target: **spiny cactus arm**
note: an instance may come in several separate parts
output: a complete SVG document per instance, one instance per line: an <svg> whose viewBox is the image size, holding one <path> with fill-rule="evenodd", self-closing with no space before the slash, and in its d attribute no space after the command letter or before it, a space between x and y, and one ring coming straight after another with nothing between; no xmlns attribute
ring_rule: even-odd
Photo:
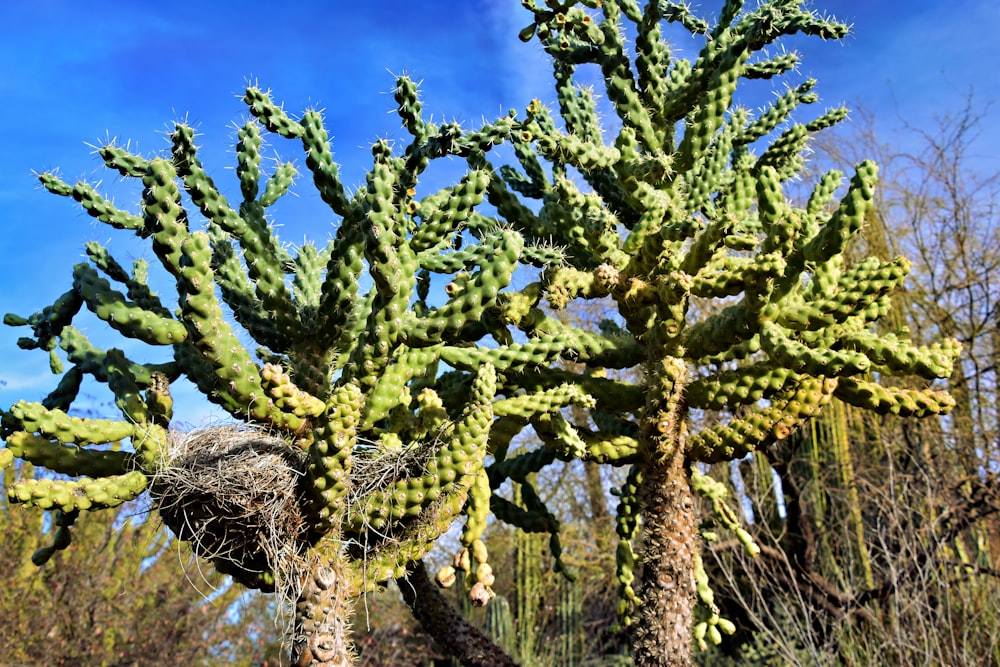
<svg viewBox="0 0 1000 667"><path fill-rule="evenodd" d="M955 405L955 399L947 392L928 389L919 390L884 386L861 378L840 378L834 395L846 403L868 409L880 414L892 414L904 417L923 417L948 414Z"/></svg>
<svg viewBox="0 0 1000 667"><path fill-rule="evenodd" d="M6 456L12 456L57 473L77 476L102 477L123 474L136 467L133 454L121 451L89 449L53 440L47 437L23 431L19 431L10 434L5 438L6 450L11 453Z"/></svg>
<svg viewBox="0 0 1000 667"><path fill-rule="evenodd" d="M813 90L817 82L813 79L808 79L796 87L788 89L784 94L773 101L764 113L744 127L733 140L734 147L751 144L769 134L782 123L786 121L800 104L810 104L818 101L818 96Z"/></svg>
<svg viewBox="0 0 1000 667"><path fill-rule="evenodd" d="M946 339L941 342L926 346L916 346L906 338L893 334L879 334L869 331L848 332L840 339L846 348L864 353L874 364L893 374L912 374L928 379L950 377L954 364L961 351L961 346L956 339Z"/></svg>
<svg viewBox="0 0 1000 667"><path fill-rule="evenodd" d="M127 422L135 424L148 422L148 410L139 386L130 370L130 363L121 350L112 348L107 351L104 360L104 373L109 388L113 394L115 403Z"/></svg>
<svg viewBox="0 0 1000 667"><path fill-rule="evenodd" d="M151 290L148 284L148 262L140 258L134 261L131 275L111 256L107 249L95 242L88 242L85 246L88 257L94 265L112 280L122 284L127 288L126 296L140 308L163 317L172 317L170 310L163 305L161 300L157 294Z"/></svg>
<svg viewBox="0 0 1000 667"><path fill-rule="evenodd" d="M222 406L228 409L238 406L254 419L269 423L271 418L261 385L260 370L226 321L214 292L214 273L211 268L212 254L208 235L202 232L193 232L182 244L180 250L184 259L178 281L182 314L196 357L210 366L214 376L231 398ZM180 356L182 346L177 349L177 361L183 365L188 375L199 375L198 369L190 367L190 357Z"/></svg>
<svg viewBox="0 0 1000 667"><path fill-rule="evenodd" d="M437 247L446 242L463 227L476 207L483 201L492 176L486 170L475 169L463 176L459 183L424 198L416 205L413 213L420 221L409 242L411 248L418 253Z"/></svg>
<svg viewBox="0 0 1000 667"><path fill-rule="evenodd" d="M419 516L423 510L443 496L453 494L466 495L483 463L489 441L489 433L493 418L492 403L496 390L496 370L487 362L480 367L472 384L469 400L456 423L452 432L442 444L438 445L433 457L427 462L425 472L416 476L399 479L383 490L370 493L358 503L358 507L351 507L345 519L345 530L362 532L369 527L379 531L391 523Z"/></svg>
<svg viewBox="0 0 1000 667"><path fill-rule="evenodd" d="M109 282L103 278L89 264L79 263L73 267L74 289L78 291L89 310L124 336L137 339L150 345L171 345L183 342L187 337L187 331L182 323L173 318L155 313L128 299L121 293L112 289Z"/></svg>
<svg viewBox="0 0 1000 667"><path fill-rule="evenodd" d="M873 208L874 188L877 182L878 169L874 162L864 161L858 165L852 178L848 191L842 199L837 209L827 222L820 227L817 233L802 246L801 254L804 261L819 264L834 256L842 254L848 242L861 228L869 211Z"/></svg>
<svg viewBox="0 0 1000 667"><path fill-rule="evenodd" d="M487 466L491 481L491 488L498 488L507 479L520 483L525 483L531 475L538 472L556 460L556 451L546 446L526 452L520 452L516 455L497 460Z"/></svg>
<svg viewBox="0 0 1000 667"><path fill-rule="evenodd" d="M738 516L729 504L729 490L726 485L703 473L694 465L691 470L691 480L692 488L697 495L711 502L715 521L727 530L732 531L751 557L757 556L760 552L760 548L754 541L752 535L742 527ZM705 539L714 539L715 535L710 533Z"/></svg>
<svg viewBox="0 0 1000 667"><path fill-rule="evenodd" d="M684 397L691 408L710 410L734 409L742 405L751 405L783 391L788 384L797 383L802 377L790 369L767 361L760 361L735 369L721 369L691 382L687 386Z"/></svg>
<svg viewBox="0 0 1000 667"><path fill-rule="evenodd" d="M579 385L567 383L541 391L519 395L497 400L493 405L494 414L499 417L510 416L529 418L544 414L556 412L560 408L572 405L578 405L584 407L592 407L596 406L596 400L584 391Z"/></svg>
<svg viewBox="0 0 1000 667"><path fill-rule="evenodd" d="M689 438L687 444L687 455L690 460L708 463L732 460L786 437L828 403L837 385L837 379L806 378L782 395L774 397L768 406L754 406L738 417L734 417L728 422L703 430Z"/></svg>
<svg viewBox="0 0 1000 667"><path fill-rule="evenodd" d="M66 354L67 360L82 372L93 376L98 382L107 383L106 366L106 359L108 352L94 346L84 334L72 326L66 326L61 329L59 344ZM145 387L149 385L154 373L161 373L171 381L179 378L180 370L177 364L173 362L158 364L140 364L129 361L129 373L139 385Z"/></svg>
<svg viewBox="0 0 1000 667"><path fill-rule="evenodd" d="M616 578L618 582L618 602L616 608L621 625L626 627L631 625L634 613L639 601L633 585L635 581L635 567L637 556L632 545L638 533L640 510L640 502L639 491L642 478L642 466L634 463L630 468L625 481L620 489L612 489L611 493L620 499L616 509L616 533L618 537L618 545L616 551Z"/></svg>
<svg viewBox="0 0 1000 667"><path fill-rule="evenodd" d="M63 443L70 443L81 446L117 442L132 436L134 430L132 425L122 421L74 417L59 409L48 409L39 404L21 400L3 412L3 426L6 433L21 431L32 433Z"/></svg>
<svg viewBox="0 0 1000 667"><path fill-rule="evenodd" d="M78 365L72 365L62 376L56 386L42 401L43 406L50 409L54 408L66 411L70 409L71 405L78 397L84 376L84 369Z"/></svg>
<svg viewBox="0 0 1000 667"><path fill-rule="evenodd" d="M141 207L146 229L152 232L153 249L165 269L176 278L180 277L181 261L181 245L190 233L187 215L181 204L181 194L176 184L177 172L171 161L159 157L150 161L148 169L142 177L143 186L143 196Z"/></svg>
<svg viewBox="0 0 1000 667"><path fill-rule="evenodd" d="M305 487L307 494L306 508L315 532L321 535L340 523L343 504L342 500L349 488L349 478L351 463L351 454L357 442L357 427L364 405L364 397L359 387L351 383L345 383L336 388L327 402L326 412L317 419L313 440L309 447L309 461L307 472L309 483Z"/></svg>
<svg viewBox="0 0 1000 667"><path fill-rule="evenodd" d="M565 460L577 459L605 464L619 465L630 464L639 458L639 441L633 434L597 432L574 426L557 412L531 421L536 433L558 458Z"/></svg>
<svg viewBox="0 0 1000 667"><path fill-rule="evenodd" d="M54 349L63 330L69 326L73 318L83 305L83 300L80 294L75 290L69 290L56 299L52 305L48 306L26 318L12 313L5 314L3 321L8 326L30 326L34 338L23 337L18 340L18 346L24 349L43 349L49 351Z"/></svg>
<svg viewBox="0 0 1000 667"><path fill-rule="evenodd" d="M901 286L909 272L910 262L903 257L890 262L883 262L875 258L867 258L840 274L835 285L819 287L802 295L804 303L796 306L792 299L786 299L787 304L774 319L783 326L800 331L811 331L841 323L868 311L890 292Z"/></svg>
<svg viewBox="0 0 1000 667"><path fill-rule="evenodd" d="M439 308L433 309L424 317L411 315L405 326L407 343L412 346L435 344L462 334L462 329L471 324L477 324L486 310L494 306L500 290L508 285L517 266L523 242L519 234L509 230L503 230L490 239L480 241L494 248L490 263L483 264L479 270L460 284L453 281L449 300Z"/></svg>
<svg viewBox="0 0 1000 667"><path fill-rule="evenodd" d="M140 471L131 471L122 474L102 477L93 479L83 478L79 480L27 479L12 484L7 490L8 498L11 502L27 504L44 509L57 509L67 513L82 510L95 510L115 507L136 498L147 488L148 477Z"/></svg>
<svg viewBox="0 0 1000 667"><path fill-rule="evenodd" d="M284 188L270 180L259 202L244 203L239 212L233 209L201 165L194 144L194 130L188 126L177 124L171 135L173 160L178 175L183 181L186 191L205 218L218 226L239 243L243 252L248 276L263 307L275 321L277 330L288 337L293 336L298 327L295 309L284 278L284 266L287 259L286 254L278 249L274 236L263 217L262 209L269 201L263 197L274 198ZM282 181L291 182L279 167L275 174Z"/></svg>
<svg viewBox="0 0 1000 667"><path fill-rule="evenodd" d="M71 187L52 173L42 173L37 176L43 187L51 193L63 196L70 196L77 201L90 216L115 228L135 231L140 236L147 236L150 232L145 221L142 217L123 211L104 198L91 186L80 181Z"/></svg>
<svg viewBox="0 0 1000 667"><path fill-rule="evenodd" d="M604 368L590 368L585 376L562 368L552 367L527 370L517 373L505 373L505 388L508 393L522 390L529 393L552 389L564 384L572 384L594 399L596 408L623 415L634 413L643 405L645 398L642 385L606 377Z"/></svg>
<svg viewBox="0 0 1000 667"><path fill-rule="evenodd" d="M464 566L466 558L461 552L468 553L465 582L473 606L483 607L495 596L492 586L495 580L488 558L487 544L482 539L486 529L491 507L491 499L492 493L486 468L480 468L469 490L465 511L466 521L460 537L462 548L456 561L461 562Z"/></svg>
<svg viewBox="0 0 1000 667"><path fill-rule="evenodd" d="M404 577L410 564L421 559L431 551L440 536L446 532L461 514L467 498L462 494L446 494L427 506L413 519L403 526L401 531L393 534L393 539L378 543L357 558L354 567L358 590L372 592L380 589L388 579L400 579Z"/></svg>
<svg viewBox="0 0 1000 667"><path fill-rule="evenodd" d="M314 419L324 413L326 409L324 401L310 394L295 384L289 374L279 365L268 363L262 367L260 375L263 388L268 398L269 407L283 415L282 426L295 433L303 433Z"/></svg>
<svg viewBox="0 0 1000 667"><path fill-rule="evenodd" d="M123 147L118 145L113 140L97 148L97 152L104 162L106 166L117 171L123 176L127 177L140 178L146 173L150 166L149 160L130 152L127 145Z"/></svg>
<svg viewBox="0 0 1000 667"><path fill-rule="evenodd" d="M279 331L274 321L264 309L253 288L233 247L231 238L217 225L212 225L206 230L211 240L214 280L219 287L222 298L233 314L236 321L250 333L254 340L274 351L281 351L287 349L289 342L287 337Z"/></svg>
<svg viewBox="0 0 1000 667"><path fill-rule="evenodd" d="M359 427L363 432L373 428L376 423L389 417L390 412L404 401L404 396L408 399L407 385L412 380L418 379L437 363L440 346L416 349L408 349L401 346L389 360L367 395L364 414Z"/></svg>

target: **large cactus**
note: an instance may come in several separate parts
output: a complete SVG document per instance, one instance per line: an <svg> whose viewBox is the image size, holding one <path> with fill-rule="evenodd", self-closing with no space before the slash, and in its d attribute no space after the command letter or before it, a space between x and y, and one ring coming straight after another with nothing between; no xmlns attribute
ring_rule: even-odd
<svg viewBox="0 0 1000 667"><path fill-rule="evenodd" d="M693 463L736 459L785 437L834 397L874 410L919 416L941 413L952 404L940 391L882 386L886 376L947 377L957 344L914 347L904 333L876 337L871 327L907 273L905 259L844 264L844 249L866 219L876 178L874 164L862 163L836 204L840 173L824 175L804 206L790 204L782 188L799 170L809 134L845 117L839 108L775 134L796 107L816 101L811 80L790 89L757 118L732 104L738 84L791 72L795 55L759 56L781 36L799 32L835 39L847 30L786 0L774 0L749 11L727 0L714 27L672 2L524 2L534 19L521 37L538 36L552 57L562 129L540 101L474 131L426 121L412 81L397 80L398 113L412 140L400 151L379 140L365 186L352 193L342 185L319 111L292 118L257 87L245 91L252 118L239 130L235 196L216 184L202 165L188 125L175 126L170 156L142 157L111 143L98 150L106 165L142 187L140 210L121 210L85 183L67 184L49 172L39 177L46 190L73 198L96 220L147 239L175 297L156 295L142 260L127 270L103 247L91 243L65 295L31 317L7 315L5 323L31 329L21 347L45 350L62 379L42 402L20 402L3 412L4 464L15 456L76 479L28 479L9 486L9 498L74 517L150 492L165 523L223 570L249 586L291 592L297 601L293 650L297 664L332 665L350 662L347 609L353 597L405 572L460 513L466 516L457 566L474 604L488 602L494 577L482 536L489 514L531 532L546 532L559 570L559 522L526 481L557 458L633 466L620 506L618 549L623 618L633 623L637 664L683 664L689 656L696 599L706 605L695 634L716 640L730 625L711 608L710 589L701 581L693 493L714 494L712 485L692 473ZM287 249L269 223L268 210L289 188L296 170L289 162L262 173L261 144L265 133L300 143L315 188L336 221L330 243ZM183 376L246 427L189 435L171 434L169 383ZM158 362L131 359L119 349L98 349L71 323L83 307L123 336L168 351ZM119 421L82 419L68 415L84 374L106 384L123 415ZM618 311L596 331L568 325L548 310L599 298ZM427 165L440 158L463 158L471 169L453 187L418 195ZM577 67L592 62L602 71L615 130L608 143L594 92L573 82ZM671 22L705 39L696 62L671 56L660 32ZM510 439L529 424L543 441L538 449L507 458ZM509 139L522 168L493 167L490 151ZM634 589L632 541L642 512L642 580ZM522 505L494 494L507 479L522 483ZM570 404L588 410L592 428L571 424L562 411ZM510 288L515 269L541 269L521 290ZM714 499L721 522L735 528L724 502ZM66 547L71 527L61 524L55 547ZM638 381L617 380L619 369L639 370ZM585 366L581 374L563 369L561 360ZM436 284L446 284L441 299L429 298Z"/></svg>

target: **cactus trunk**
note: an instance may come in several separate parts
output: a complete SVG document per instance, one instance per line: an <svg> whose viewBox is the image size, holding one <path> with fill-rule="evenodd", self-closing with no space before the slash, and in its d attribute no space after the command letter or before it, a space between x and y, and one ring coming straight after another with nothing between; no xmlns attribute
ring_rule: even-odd
<svg viewBox="0 0 1000 667"><path fill-rule="evenodd" d="M297 667L347 667L354 662L350 639L349 614L357 593L352 589L344 558L336 553L328 557L317 556L313 558L295 608L295 623L292 652L292 666Z"/></svg>

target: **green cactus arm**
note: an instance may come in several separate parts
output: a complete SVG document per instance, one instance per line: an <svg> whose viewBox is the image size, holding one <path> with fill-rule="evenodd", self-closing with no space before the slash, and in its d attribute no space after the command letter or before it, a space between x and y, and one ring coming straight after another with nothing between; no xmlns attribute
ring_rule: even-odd
<svg viewBox="0 0 1000 667"><path fill-rule="evenodd" d="M148 263L141 259L135 260L131 275L113 258L106 248L95 242L88 242L85 246L88 258L92 261L95 266L111 279L122 284L127 288L126 296L142 309L167 318L171 317L170 310L164 307L158 295L150 289L147 279L147 273Z"/></svg>
<svg viewBox="0 0 1000 667"><path fill-rule="evenodd" d="M424 317L412 315L404 326L408 344L414 347L418 345L432 345L442 341L446 337L457 336L468 325L478 323L484 311L494 305L499 291L508 285L517 266L523 242L519 234L505 229L491 239L480 241L495 247L495 253L491 262L483 266L460 287L443 306L433 310Z"/></svg>
<svg viewBox="0 0 1000 667"><path fill-rule="evenodd" d="M736 369L723 369L688 383L684 396L691 407L709 410L734 409L742 405L749 405L770 397L783 391L788 384L800 382L801 376L787 368L767 361L761 361Z"/></svg>
<svg viewBox="0 0 1000 667"><path fill-rule="evenodd" d="M286 138L301 138L304 133L303 126L291 119L284 110L271 100L268 92L262 90L256 86L248 86L245 92L243 100L248 106L251 114L257 119L270 131Z"/></svg>
<svg viewBox="0 0 1000 667"><path fill-rule="evenodd" d="M497 460L487 466L492 488L497 488L507 479L523 484L532 475L538 472L557 459L555 451L548 447L541 447L527 452L522 451L513 456Z"/></svg>
<svg viewBox="0 0 1000 667"><path fill-rule="evenodd" d="M149 170L149 160L128 151L127 147L118 146L112 141L98 148L97 152L104 162L106 166L119 172L122 176L140 178Z"/></svg>
<svg viewBox="0 0 1000 667"><path fill-rule="evenodd" d="M564 443L565 436L560 436L561 441L558 448L564 452L563 457L568 454L585 461L592 461L599 464L626 465L636 462L640 457L640 449L638 435L631 429L619 426L610 432L601 431L596 433L586 429L574 428L575 433L571 436L579 438L580 444L568 449ZM542 439L547 441L548 434L542 429Z"/></svg>
<svg viewBox="0 0 1000 667"><path fill-rule="evenodd" d="M846 403L874 411L879 414L892 414L904 417L923 417L948 414L955 405L955 400L948 392L928 389L919 390L884 386L861 378L841 378L833 395Z"/></svg>
<svg viewBox="0 0 1000 667"><path fill-rule="evenodd" d="M635 39L637 84L645 107L650 110L653 120L658 128L668 126L663 121L661 110L665 107L669 95L669 91L666 78L670 68L670 49L663 39L660 21L659 7L657 3L648 3L644 8L641 19L637 22Z"/></svg>
<svg viewBox="0 0 1000 667"><path fill-rule="evenodd" d="M54 527L52 545L36 550L31 557L32 563L39 567L47 563L57 551L65 550L71 543L72 539L71 529L79 515L79 511L64 512L60 510L54 511L53 523Z"/></svg>
<svg viewBox="0 0 1000 667"><path fill-rule="evenodd" d="M150 345L171 345L183 342L188 336L183 324L174 319L148 310L129 300L121 293L112 289L109 282L103 278L88 264L81 263L74 266L74 288L78 291L89 310L124 336L140 340Z"/></svg>
<svg viewBox="0 0 1000 667"><path fill-rule="evenodd" d="M295 384L287 372L279 365L268 363L263 366L260 373L261 385L267 397L273 421L296 433L302 433L310 424L310 420L321 415L326 409L324 401L312 395ZM274 419L275 410L282 415L280 419Z"/></svg>
<svg viewBox="0 0 1000 667"><path fill-rule="evenodd" d="M794 70L799 63L799 57L797 53L789 52L774 57L748 63L744 69L744 78L752 80L753 79L764 80L773 78Z"/></svg>
<svg viewBox="0 0 1000 667"><path fill-rule="evenodd" d="M24 431L19 431L8 435L5 439L7 450L15 457L57 473L77 476L102 477L123 474L135 467L134 455L126 452L110 450L87 449L74 445L67 445L49 438Z"/></svg>
<svg viewBox="0 0 1000 667"><path fill-rule="evenodd" d="M807 262L820 263L844 252L847 243L861 228L867 215L872 208L874 199L874 188L877 181L877 167L872 161L865 161L858 165L847 192L831 217L819 230L816 235L805 244L802 250L803 257Z"/></svg>
<svg viewBox="0 0 1000 667"><path fill-rule="evenodd" d="M307 494L306 509L314 521L314 531L325 533L340 522L341 500L348 492L350 483L351 455L357 443L357 429L364 405L364 396L357 384L345 383L335 389L328 400L325 414L319 417L313 440L309 447L309 463L306 472L311 483L305 486Z"/></svg>
<svg viewBox="0 0 1000 667"><path fill-rule="evenodd" d="M513 416L527 418L554 412L561 408L572 404L587 407L592 407L596 405L596 400L584 391L582 387L574 384L564 384L537 392L497 400L493 407L495 416Z"/></svg>
<svg viewBox="0 0 1000 667"><path fill-rule="evenodd" d="M360 429L364 431L372 428L375 423L387 418L391 410L400 404L403 395L400 390L410 381L426 373L438 360L439 345L427 348L413 349L401 348L389 359L367 395L364 416L361 421Z"/></svg>
<svg viewBox="0 0 1000 667"><path fill-rule="evenodd" d="M728 422L703 430L689 438L687 445L688 457L694 461L709 463L736 459L788 436L801 424L816 414L830 399L837 383L835 379L806 378L783 395L774 397L768 406L756 406Z"/></svg>
<svg viewBox="0 0 1000 667"><path fill-rule="evenodd" d="M96 267L109 278L116 282L124 284L129 283L132 279L126 270L119 264L105 247L94 241L85 243L85 249L87 256Z"/></svg>
<svg viewBox="0 0 1000 667"><path fill-rule="evenodd" d="M230 238L220 227L212 225L206 230L211 241L213 277L220 290L220 295L238 323L247 330L256 341L274 351L284 351L289 345L288 337L278 330L276 324L263 307L238 258Z"/></svg>
<svg viewBox="0 0 1000 667"><path fill-rule="evenodd" d="M362 322L367 318L366 308L358 301L359 279L364 269L364 252L365 236L357 217L345 217L324 253L329 255L325 277L321 285L317 327L320 344L332 346L343 339L353 319L355 323Z"/></svg>
<svg viewBox="0 0 1000 667"><path fill-rule="evenodd" d="M24 337L17 342L20 348L31 349L40 348L48 350L53 347L57 339L68 326L74 317L83 305L83 299L77 291L71 289L56 299L52 305L48 306L26 318L11 313L5 314L3 321L6 326L30 326L35 339Z"/></svg>
<svg viewBox="0 0 1000 667"><path fill-rule="evenodd" d="M367 551L354 565L355 577L360 591L374 592L389 579L402 577L407 567L427 554L434 546L441 535L446 532L460 514L466 501L466 494L453 493L444 495L437 501L430 504L413 520L407 525L401 534L394 535L394 539L379 543Z"/></svg>
<svg viewBox="0 0 1000 667"><path fill-rule="evenodd" d="M144 189L141 207L146 229L152 230L153 249L165 269L176 278L181 274L181 245L190 233L187 215L181 204L180 192L175 182L178 173L170 160L158 158L150 161L147 171L142 177Z"/></svg>
<svg viewBox="0 0 1000 667"><path fill-rule="evenodd" d="M233 237L239 244L244 253L247 273L264 308L274 320L279 331L288 336L299 327L284 278L284 254L278 250L273 234L268 228L262 214L254 214L254 204L245 205L240 213L233 209L201 165L193 143L194 133L190 127L178 124L171 135L174 164L187 192L204 217Z"/></svg>
<svg viewBox="0 0 1000 667"><path fill-rule="evenodd" d="M41 173L38 177L43 187L51 193L64 196L70 196L79 203L88 215L115 228L134 231L141 236L148 236L147 223L142 217L120 210L102 196L91 186L82 182L70 186L51 173Z"/></svg>
<svg viewBox="0 0 1000 667"><path fill-rule="evenodd" d="M769 279L783 275L786 264L780 253L759 253L752 257L724 256L709 263L690 279L690 295L705 298L720 298L739 295Z"/></svg>
<svg viewBox="0 0 1000 667"><path fill-rule="evenodd" d="M947 378L951 376L954 364L961 352L961 346L956 339L946 339L941 342L926 346L916 346L908 340L895 334L881 334L865 331L846 334L841 340L846 348L862 352L875 364L897 374L913 374L926 378Z"/></svg>
<svg viewBox="0 0 1000 667"><path fill-rule="evenodd" d="M687 327L683 336L682 344L690 359L699 359L719 355L755 337L760 328L755 307L751 300L745 297L740 302L726 307L696 323Z"/></svg>
<svg viewBox="0 0 1000 667"><path fill-rule="evenodd" d="M411 248L417 253L436 247L462 228L475 208L482 202L491 179L490 174L483 170L473 170L462 177L458 184L422 199L417 206L415 214L421 221L409 241Z"/></svg>
<svg viewBox="0 0 1000 667"><path fill-rule="evenodd" d="M256 121L251 119L244 123L238 131L237 136L238 140L236 148L237 162L236 170L244 202L251 202L257 199L259 189L262 139L259 125Z"/></svg>
<svg viewBox="0 0 1000 667"><path fill-rule="evenodd" d="M638 534L640 501L639 490L642 479L642 467L637 463L631 466L625 481L620 489L611 489L611 493L619 498L616 510L616 533L618 537L618 543L616 551L616 572L618 600L616 608L622 626L629 626L632 621L632 616L640 601L633 586L635 582L635 566L638 560L633 547L633 541Z"/></svg>
<svg viewBox="0 0 1000 667"><path fill-rule="evenodd" d="M48 409L59 409L67 412L79 394L84 376L84 372L81 366L74 365L63 374L56 386L42 401L42 405Z"/></svg>
<svg viewBox="0 0 1000 667"><path fill-rule="evenodd" d="M138 470L117 475L93 479L85 478L79 480L29 479L13 483L7 490L8 499L12 502L26 504L45 509L57 509L66 513L82 510L90 511L115 507L136 498L146 489L148 482L147 476Z"/></svg>
<svg viewBox="0 0 1000 667"><path fill-rule="evenodd" d="M130 371L130 363L121 350L112 348L106 352L104 360L104 374L109 388L114 396L115 403L125 419L135 424L146 423L148 415L147 407L135 378Z"/></svg>
<svg viewBox="0 0 1000 667"><path fill-rule="evenodd" d="M534 511L523 508L501 496L493 494L490 499L490 510L497 519L528 533L552 533L559 530L558 521L550 513Z"/></svg>
<svg viewBox="0 0 1000 667"><path fill-rule="evenodd" d="M818 95L813 91L817 82L810 78L794 88L788 89L785 94L774 100L763 114L745 126L734 141L735 146L750 144L769 134L782 123L786 121L799 105L815 103L818 99Z"/></svg>
<svg viewBox="0 0 1000 667"><path fill-rule="evenodd" d="M93 376L98 382L107 383L106 366L107 351L95 347L84 334L74 327L66 326L61 330L59 345L66 353L67 359L83 372ZM157 372L162 373L172 381L179 376L180 371L176 363L170 362L159 364L140 364L129 361L129 373L139 385L144 387L149 385L153 373Z"/></svg>
<svg viewBox="0 0 1000 667"><path fill-rule="evenodd" d="M810 331L840 323L867 311L881 300L891 291L901 286L909 272L910 263L902 257L887 263L874 258L869 258L838 275L836 285L831 288L824 272L817 272L818 287L808 291L818 293L817 298L802 304L784 307L774 320L782 326L799 331Z"/></svg>
<svg viewBox="0 0 1000 667"><path fill-rule="evenodd" d="M302 119L301 143L306 153L306 164L313 175L313 181L323 201L338 215L347 218L352 210L352 205L339 176L339 168L334 160L328 137L328 133L323 124L321 115L318 111L312 110L305 113Z"/></svg>
<svg viewBox="0 0 1000 667"><path fill-rule="evenodd" d="M59 409L47 409L39 403L33 403L21 400L16 403L3 413L3 423L5 432L24 431L40 435L64 443L72 443L81 446L117 442L133 436L133 425L120 421L74 417Z"/></svg>
<svg viewBox="0 0 1000 667"><path fill-rule="evenodd" d="M436 451L426 465L426 470L423 474L398 480L384 490L371 493L350 508L345 521L345 529L357 531L369 526L377 530L382 529L391 522L419 516L429 505L450 494L466 494L482 466L489 440L490 426L493 420L492 403L496 390L496 370L488 363L480 366L472 386L470 399L456 423L453 433Z"/></svg>
<svg viewBox="0 0 1000 667"><path fill-rule="evenodd" d="M864 373L870 368L870 360L864 354L850 350L837 350L826 347L813 347L790 336L788 330L772 322L763 322L760 327L761 339L761 347L774 362L795 372L817 376L834 377Z"/></svg>
<svg viewBox="0 0 1000 667"><path fill-rule="evenodd" d="M211 269L211 250L207 234L195 231L184 241L180 250L185 260L178 283L181 296L181 308L192 346L202 361L212 369L212 373L233 398L228 402L228 409L236 408L240 417L244 411L255 419L282 427L282 413L270 410L264 398L259 369L224 318L213 288L213 273ZM199 369L188 367L197 374ZM185 347L179 345L178 353ZM183 364L182 357L177 360Z"/></svg>

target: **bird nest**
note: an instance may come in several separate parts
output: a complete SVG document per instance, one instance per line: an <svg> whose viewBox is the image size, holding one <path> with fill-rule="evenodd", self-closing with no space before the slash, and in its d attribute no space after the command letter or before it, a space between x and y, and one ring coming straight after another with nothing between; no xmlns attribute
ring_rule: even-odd
<svg viewBox="0 0 1000 667"><path fill-rule="evenodd" d="M302 511L301 484L307 465L305 453L261 429L243 425L206 428L173 436L164 462L152 479L152 490L161 519L182 540L190 542L195 553L211 560L217 569L249 587L269 591L295 586L307 544L308 526Z"/></svg>

